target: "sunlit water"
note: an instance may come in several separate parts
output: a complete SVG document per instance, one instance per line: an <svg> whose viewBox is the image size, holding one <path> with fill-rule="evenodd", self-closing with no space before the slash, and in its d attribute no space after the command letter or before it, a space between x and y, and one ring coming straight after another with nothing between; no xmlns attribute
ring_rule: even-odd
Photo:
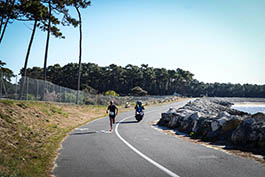
<svg viewBox="0 0 265 177"><path fill-rule="evenodd" d="M245 112L247 112L251 114L254 114L258 112L261 112L265 114L265 105L253 105L249 104L251 105L233 105L232 108L235 109Z"/></svg>

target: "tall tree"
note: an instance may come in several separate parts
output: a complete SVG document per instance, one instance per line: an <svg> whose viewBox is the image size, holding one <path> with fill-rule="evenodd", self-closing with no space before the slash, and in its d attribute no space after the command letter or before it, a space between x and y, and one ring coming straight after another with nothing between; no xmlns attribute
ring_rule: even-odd
<svg viewBox="0 0 265 177"><path fill-rule="evenodd" d="M23 92L24 86L24 78L26 77L27 67L29 57L31 48L35 33L37 27L38 27L43 31L47 31L52 32L53 35L57 37L61 37L63 38L62 34L58 28L55 25L59 24L61 22L56 17L49 13L48 9L41 0L30 0L26 1L20 1L17 6L18 12L17 18L16 19L20 21L34 21L34 24L32 32L30 41L28 47L26 56L23 70L22 75L22 81L20 89L20 95L19 97L21 98ZM48 29L47 27L47 22L49 25ZM50 27L52 23L53 25L54 26Z"/></svg>
<svg viewBox="0 0 265 177"><path fill-rule="evenodd" d="M20 90L19 99L23 98L22 97L25 81L26 74L27 70L27 66L31 48L35 34L36 29L38 24L38 21L43 20L45 19L43 14L45 14L46 10L45 6L42 5L40 1L24 1L26 2L22 2L20 6L20 12L26 16L27 20L34 20L34 23L31 36L27 50L22 75L22 82L20 86Z"/></svg>
<svg viewBox="0 0 265 177"><path fill-rule="evenodd" d="M47 62L48 50L49 44L50 34L51 18L51 10L52 12L51 4L51 0L49 0L48 3L48 10L49 8L48 17L48 21L47 34L46 45L45 49L44 64L44 81L46 81L46 74Z"/></svg>
<svg viewBox="0 0 265 177"><path fill-rule="evenodd" d="M86 7L91 5L91 2L90 1L86 1L80 0L82 1L76 0L74 2L74 6L78 14L79 20L79 36L80 34L79 43L79 63L78 76L77 93L76 100L76 104L79 104L79 96L80 84L81 72L81 68L82 52L82 21L81 14L79 9L80 7L82 8L86 8Z"/></svg>
<svg viewBox="0 0 265 177"><path fill-rule="evenodd" d="M44 60L44 79L46 82L47 76L47 65L48 51L49 45L50 33L52 32L55 37L65 38L60 31L56 26L57 25L61 24L65 26L72 25L75 27L79 24L78 23L76 19L71 17L67 8L67 6L72 5L70 4L74 2L71 0L42 0L44 4L45 3L48 4L48 10L49 8L48 15L48 22L44 28L45 31L47 31L47 35L45 51ZM53 15L53 10L56 14L61 15L63 15L63 19L60 21L54 16ZM53 23L53 27L52 25Z"/></svg>

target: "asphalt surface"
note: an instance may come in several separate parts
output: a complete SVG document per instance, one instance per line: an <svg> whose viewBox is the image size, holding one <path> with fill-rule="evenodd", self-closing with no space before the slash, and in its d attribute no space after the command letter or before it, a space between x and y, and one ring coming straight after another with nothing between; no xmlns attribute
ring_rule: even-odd
<svg viewBox="0 0 265 177"><path fill-rule="evenodd" d="M184 105L184 102L168 105L158 106L146 109L144 119L138 123L135 120L133 111L119 114L116 119L117 123L115 129L111 134L109 131L109 121L107 117L99 119L77 129L70 133L63 143L62 148L56 162L56 167L52 173L58 177L152 177L176 176L185 177L265 177L265 166L253 160L227 154L227 153L189 142L166 134L153 128L151 125L153 121L160 119L161 113L166 111L170 107L179 107Z"/></svg>

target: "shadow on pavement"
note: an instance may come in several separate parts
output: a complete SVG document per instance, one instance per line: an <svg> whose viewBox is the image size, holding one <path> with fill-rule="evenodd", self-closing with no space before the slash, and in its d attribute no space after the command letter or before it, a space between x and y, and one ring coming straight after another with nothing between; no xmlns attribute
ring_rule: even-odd
<svg viewBox="0 0 265 177"><path fill-rule="evenodd" d="M116 122L116 124L120 123L118 124L127 124L134 123L138 123L135 119L134 121L130 121Z"/></svg>
<svg viewBox="0 0 265 177"><path fill-rule="evenodd" d="M95 131L91 131L93 132L80 132L68 134L71 135L85 135L98 133Z"/></svg>
<svg viewBox="0 0 265 177"><path fill-rule="evenodd" d="M152 126L164 131L172 131L175 133L173 134L179 135L185 137L189 137L189 135L185 133L179 131L175 129L171 129L167 127L163 126L160 126L156 124L152 124Z"/></svg>

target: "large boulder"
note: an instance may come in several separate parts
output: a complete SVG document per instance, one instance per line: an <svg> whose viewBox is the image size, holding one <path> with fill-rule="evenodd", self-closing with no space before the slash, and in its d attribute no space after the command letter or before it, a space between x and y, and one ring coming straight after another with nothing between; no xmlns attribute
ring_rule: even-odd
<svg viewBox="0 0 265 177"><path fill-rule="evenodd" d="M257 113L259 114L252 115L252 117L250 117L242 121L239 126L235 129L231 137L231 140L234 144L253 148L260 148L265 149L265 115L261 113Z"/></svg>
<svg viewBox="0 0 265 177"><path fill-rule="evenodd" d="M179 123L180 126L179 127L180 130L186 133L187 133L191 132L196 121L198 119L201 117L201 113L199 112L195 112L191 114L189 114L185 117L182 117L178 120L180 120Z"/></svg>

